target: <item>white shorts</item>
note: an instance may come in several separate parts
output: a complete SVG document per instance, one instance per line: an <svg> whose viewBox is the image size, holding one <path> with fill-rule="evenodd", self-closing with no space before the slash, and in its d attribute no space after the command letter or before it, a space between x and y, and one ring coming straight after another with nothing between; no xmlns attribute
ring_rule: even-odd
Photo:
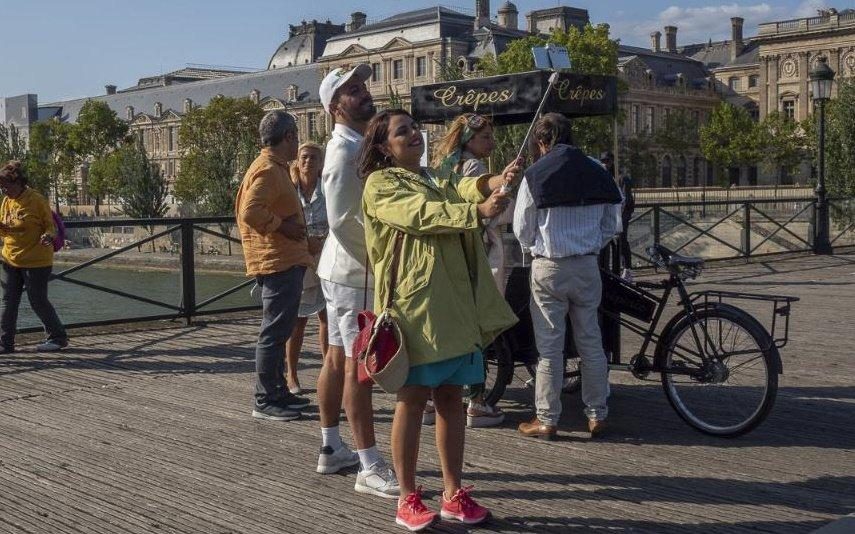
<svg viewBox="0 0 855 534"><path fill-rule="evenodd" d="M328 340L330 345L343 347L347 357L352 357L352 345L359 333L358 318L359 312L365 309L365 289L347 286L321 279L321 285L326 302L328 321ZM367 309L373 309L373 290L369 289L367 293Z"/></svg>

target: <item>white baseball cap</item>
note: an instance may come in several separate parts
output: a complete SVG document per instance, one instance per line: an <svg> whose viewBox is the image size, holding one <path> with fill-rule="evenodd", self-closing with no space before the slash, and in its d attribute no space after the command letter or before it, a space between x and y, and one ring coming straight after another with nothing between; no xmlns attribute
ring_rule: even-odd
<svg viewBox="0 0 855 534"><path fill-rule="evenodd" d="M333 69L322 81L319 89L319 93L322 104L327 113L330 113L330 104L337 90L355 76L359 81L364 82L371 78L373 72L371 67L367 64L360 64L348 71L342 68Z"/></svg>

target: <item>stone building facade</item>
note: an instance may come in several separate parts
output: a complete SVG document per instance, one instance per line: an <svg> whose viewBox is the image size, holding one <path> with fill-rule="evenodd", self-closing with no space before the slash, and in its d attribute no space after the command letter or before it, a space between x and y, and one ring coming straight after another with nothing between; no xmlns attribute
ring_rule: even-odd
<svg viewBox="0 0 855 534"><path fill-rule="evenodd" d="M141 79L137 85L121 90L107 85L106 94L91 98L103 101L131 124L131 129L141 137L151 157L171 181L178 173L181 150L177 134L183 115L196 106L204 106L218 95L253 99L266 110L285 109L297 118L301 139L324 139L334 126L319 103L318 90L321 78L332 69L367 62L375 72L367 86L381 109L397 98L407 107L412 86L440 81L444 69L453 69L467 76L477 76L476 64L481 57L500 54L513 39L589 23L588 11L566 6L536 10L525 14L526 29L520 28L521 15L513 2L503 2L493 18L489 0L474 0L474 12L438 7L410 11L372 22L363 12L354 12L346 24L312 21L289 26L286 38L272 54L266 71L251 72L195 67ZM619 45L619 74L628 89L618 100L624 119L618 130L619 142L623 147L634 136L653 135L671 113L682 110L701 126L722 97L746 107L758 119L776 108L799 120L811 112L807 73L818 55L826 55L832 68L844 76L852 76L855 69L855 14L850 10L838 13L831 10L813 18L762 24L756 37L743 38L741 19L733 18L731 40L679 46L677 26L669 26L652 34L650 49ZM711 171L695 147L684 155L671 154L654 144L649 152L659 170L647 186L689 186L715 183ZM26 95L29 123L52 118L74 122L86 98L36 106L36 95ZM747 169L735 181L743 185L777 180L775 176L759 179ZM85 202L85 173L81 173L81 202Z"/></svg>

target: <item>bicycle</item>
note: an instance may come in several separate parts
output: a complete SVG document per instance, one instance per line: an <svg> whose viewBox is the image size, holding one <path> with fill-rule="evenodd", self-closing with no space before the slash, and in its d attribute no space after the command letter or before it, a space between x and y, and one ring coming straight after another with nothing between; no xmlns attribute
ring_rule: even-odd
<svg viewBox="0 0 855 534"><path fill-rule="evenodd" d="M769 415L776 397L779 376L783 369L780 351L787 343L791 305L800 299L794 297L709 290L689 293L684 281L697 278L703 270L704 259L679 255L659 244L647 249L655 268L667 270L668 278L659 282L628 282L601 268L603 288L602 315L617 321L622 328L642 337L640 349L627 364L621 363L620 351L612 352L609 369L630 371L638 379L646 379L652 374L658 374L665 394L671 406L686 423L702 433L723 437L735 437L753 430ZM509 280L506 297L521 321L500 337L485 353L488 372L486 401L493 404L499 401L519 369L534 377L537 358L528 310L528 277L525 269L517 267ZM568 330L568 338L565 343L565 391L578 389L580 384L579 361ZM769 329L751 314L732 303L741 300L771 304L771 324ZM681 309L657 332L664 311L676 289ZM779 326L783 328L782 336L776 335Z"/></svg>

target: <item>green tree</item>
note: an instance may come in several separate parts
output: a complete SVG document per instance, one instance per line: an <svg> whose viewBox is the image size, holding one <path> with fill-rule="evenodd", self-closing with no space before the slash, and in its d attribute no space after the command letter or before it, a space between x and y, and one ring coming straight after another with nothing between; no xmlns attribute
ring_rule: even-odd
<svg viewBox="0 0 855 534"><path fill-rule="evenodd" d="M656 176L658 168L656 158L651 153L652 143L651 136L646 134L641 134L629 138L622 148L622 159L629 174L634 180L635 187L639 188L650 187L654 187L656 183Z"/></svg>
<svg viewBox="0 0 855 534"><path fill-rule="evenodd" d="M548 37L532 36L512 41L498 57L488 56L479 61L479 68L487 75L495 75L529 71L535 68L531 48L535 46L543 46L547 43L566 47L571 60L571 72L582 74L607 75L617 75L618 42L609 38L609 25L601 24L595 26L588 24L581 30L573 26L567 32L557 28ZM612 148L613 125L614 117L585 117L572 120L574 143L589 154L595 154ZM508 161L514 157L524 137L527 127L523 126L499 127L496 132L497 148L494 154L501 161Z"/></svg>
<svg viewBox="0 0 855 534"><path fill-rule="evenodd" d="M19 129L13 124L7 126L0 122L0 165L10 160L17 160L22 162L26 162L28 156L28 152L25 141L21 136Z"/></svg>
<svg viewBox="0 0 855 534"><path fill-rule="evenodd" d="M94 162L102 159L111 151L115 149L128 132L128 124L119 118L113 110L104 102L92 100L88 100L82 107L78 115L76 126L71 132L69 140L77 154L82 158L91 158ZM98 173L93 175L90 173L87 184L88 193L94 197L95 201L94 209L96 216L100 214L101 199L106 195L116 192L117 182L108 177Z"/></svg>
<svg viewBox="0 0 855 534"><path fill-rule="evenodd" d="M178 200L195 204L198 214L214 216L227 215L233 211L236 192L243 175L259 149L258 126L264 112L259 106L248 99L216 97L205 108L195 108L184 116L179 132L180 143L184 150L180 164L180 171L174 183L174 195Z"/></svg>
<svg viewBox="0 0 855 534"><path fill-rule="evenodd" d="M114 168L122 179L116 192L119 203L125 215L135 218L159 218L164 216L167 210L167 182L161 171L156 165L151 163L141 142L134 140L104 157L110 167ZM151 236L154 231L154 226L145 226ZM152 253L155 249L154 242L151 242Z"/></svg>
<svg viewBox="0 0 855 534"><path fill-rule="evenodd" d="M762 165L768 170L780 171L782 169L790 173L795 172L798 167L805 159L807 147L805 133L801 124L788 118L780 112L776 111L767 115L758 126L759 141Z"/></svg>
<svg viewBox="0 0 855 534"><path fill-rule="evenodd" d="M731 167L746 165L756 165L762 158L759 128L746 109L726 103L722 103L714 109L707 124L702 127L700 133L700 143L701 151L706 159L712 163L720 171L718 176L725 176L724 170Z"/></svg>
<svg viewBox="0 0 855 534"><path fill-rule="evenodd" d="M36 123L31 127L30 134L28 170L32 185L44 193L53 193L55 209L58 213L60 199L70 200L77 188L72 174L78 163L79 159L70 140L74 126L54 118L48 121Z"/></svg>
<svg viewBox="0 0 855 534"><path fill-rule="evenodd" d="M841 79L838 83L838 96L827 104L826 139L826 185L831 195L851 197L855 196L855 79Z"/></svg>

